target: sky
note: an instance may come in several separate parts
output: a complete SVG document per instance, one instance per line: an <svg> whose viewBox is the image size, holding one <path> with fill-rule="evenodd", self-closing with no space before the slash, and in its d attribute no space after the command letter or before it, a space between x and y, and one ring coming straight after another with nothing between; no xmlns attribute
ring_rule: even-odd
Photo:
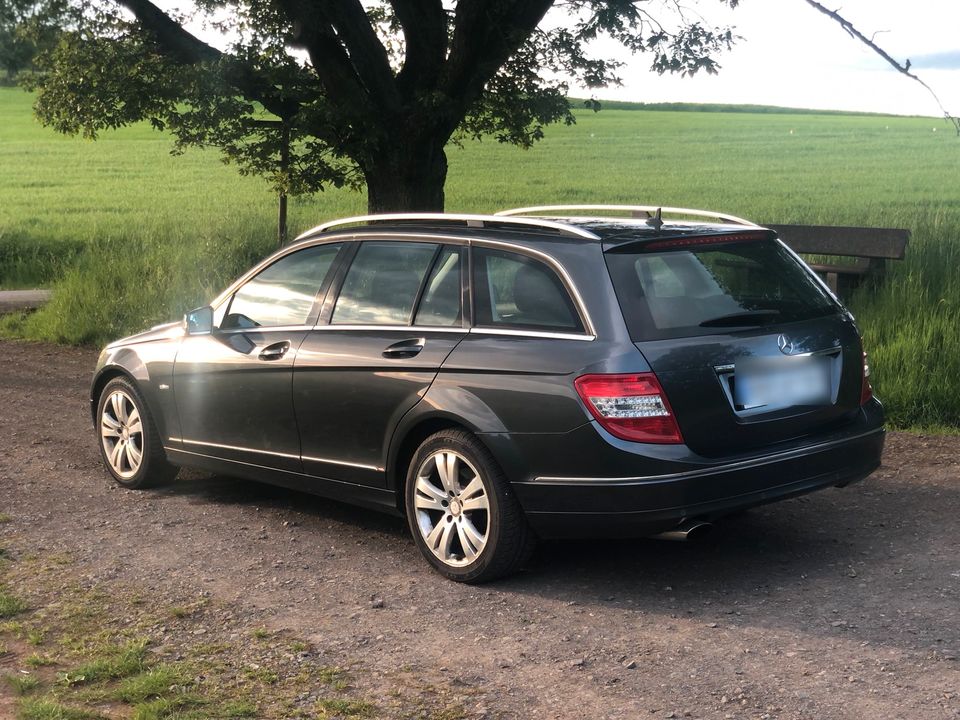
<svg viewBox="0 0 960 720"><path fill-rule="evenodd" d="M613 55L626 62L620 86L591 91L571 86L572 95L642 102L742 103L942 117L942 111L929 93L918 83L902 75L864 45L848 36L836 22L813 9L803 0L741 0L739 7L733 11L716 0L682 0L685 7L716 25L733 25L743 40L721 58L720 74L686 78L672 75L660 76L649 69L650 57L632 56L616 43L596 48L605 56ZM960 116L960 0L823 0L827 7L836 8L868 37L877 32L876 41L902 63L909 58L916 73L935 90L947 111ZM222 47L223 43L195 25L190 29L211 43ZM167 9L188 4L180 0L156 0L158 5ZM547 17L554 22L563 15Z"/></svg>
<svg viewBox="0 0 960 720"><path fill-rule="evenodd" d="M920 84L900 74L860 42L851 38L831 19L819 13L802 0L742 0L738 8L730 11L715 0L687 0L686 5L715 25L732 24L744 39L720 59L722 70L715 76L701 74L693 78L661 76L649 70L650 58L620 54L629 63L622 73L623 87L593 91L597 98L650 102L743 103L916 115L942 116L938 104ZM879 30L875 41L901 62L911 59L911 69L934 89L948 112L960 116L960 0L827 0L822 4L839 11L868 37ZM590 95L589 91L574 89L578 95Z"/></svg>

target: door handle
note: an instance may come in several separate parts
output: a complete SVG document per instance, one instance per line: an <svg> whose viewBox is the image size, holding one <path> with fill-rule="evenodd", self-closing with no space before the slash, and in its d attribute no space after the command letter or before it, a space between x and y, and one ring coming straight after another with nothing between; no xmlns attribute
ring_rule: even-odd
<svg viewBox="0 0 960 720"><path fill-rule="evenodd" d="M288 341L277 342L264 348L259 354L259 359L265 361L273 361L281 359L289 349L290 345Z"/></svg>
<svg viewBox="0 0 960 720"><path fill-rule="evenodd" d="M398 359L413 357L421 352L425 344L425 338L413 338L398 342L387 347L382 353L383 358Z"/></svg>

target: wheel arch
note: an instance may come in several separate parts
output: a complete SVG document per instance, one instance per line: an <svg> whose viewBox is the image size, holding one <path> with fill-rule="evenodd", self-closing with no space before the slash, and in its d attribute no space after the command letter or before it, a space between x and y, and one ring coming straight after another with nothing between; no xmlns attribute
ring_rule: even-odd
<svg viewBox="0 0 960 720"><path fill-rule="evenodd" d="M106 385L112 380L118 377L124 377L136 386L138 378L125 367L118 365L108 365L99 370L92 381L90 395L90 406L91 418L94 424L97 425L97 407L101 393Z"/></svg>
<svg viewBox="0 0 960 720"><path fill-rule="evenodd" d="M476 429L456 416L445 414L434 414L427 416L421 416L407 424L395 433L387 464L387 480L388 488L394 490L398 510L403 512L405 508L404 493L407 469L418 447L430 436L440 431L450 429L467 431L476 436Z"/></svg>

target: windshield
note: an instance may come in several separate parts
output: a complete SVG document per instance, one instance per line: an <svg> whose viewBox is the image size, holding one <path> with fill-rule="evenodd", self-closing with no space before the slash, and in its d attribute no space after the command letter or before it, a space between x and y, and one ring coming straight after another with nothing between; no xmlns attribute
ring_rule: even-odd
<svg viewBox="0 0 960 720"><path fill-rule="evenodd" d="M826 291L778 241L749 241L697 246L685 246L651 252L608 252L605 256L615 289L632 337L636 341L700 335L805 320L834 313L839 308Z"/></svg>

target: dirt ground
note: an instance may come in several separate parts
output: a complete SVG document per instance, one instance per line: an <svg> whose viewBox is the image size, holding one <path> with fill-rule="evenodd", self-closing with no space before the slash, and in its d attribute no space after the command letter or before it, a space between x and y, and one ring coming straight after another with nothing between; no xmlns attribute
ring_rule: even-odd
<svg viewBox="0 0 960 720"><path fill-rule="evenodd" d="M657 540L543 543L531 568L519 576L487 586L466 588L438 577L419 557L402 521L302 494L224 477L189 474L168 488L137 493L116 488L100 468L86 397L94 351L0 341L0 511L11 519L0 526L0 539L11 554L70 553L70 575L103 588L135 588L157 603L202 594L223 610L199 629L213 637L258 625L308 638L329 660L352 669L355 684L372 700L389 697L401 679L456 698L469 718L959 718L960 701L960 438L890 433L883 468L863 483L761 508L727 520L704 543L678 544Z"/></svg>

